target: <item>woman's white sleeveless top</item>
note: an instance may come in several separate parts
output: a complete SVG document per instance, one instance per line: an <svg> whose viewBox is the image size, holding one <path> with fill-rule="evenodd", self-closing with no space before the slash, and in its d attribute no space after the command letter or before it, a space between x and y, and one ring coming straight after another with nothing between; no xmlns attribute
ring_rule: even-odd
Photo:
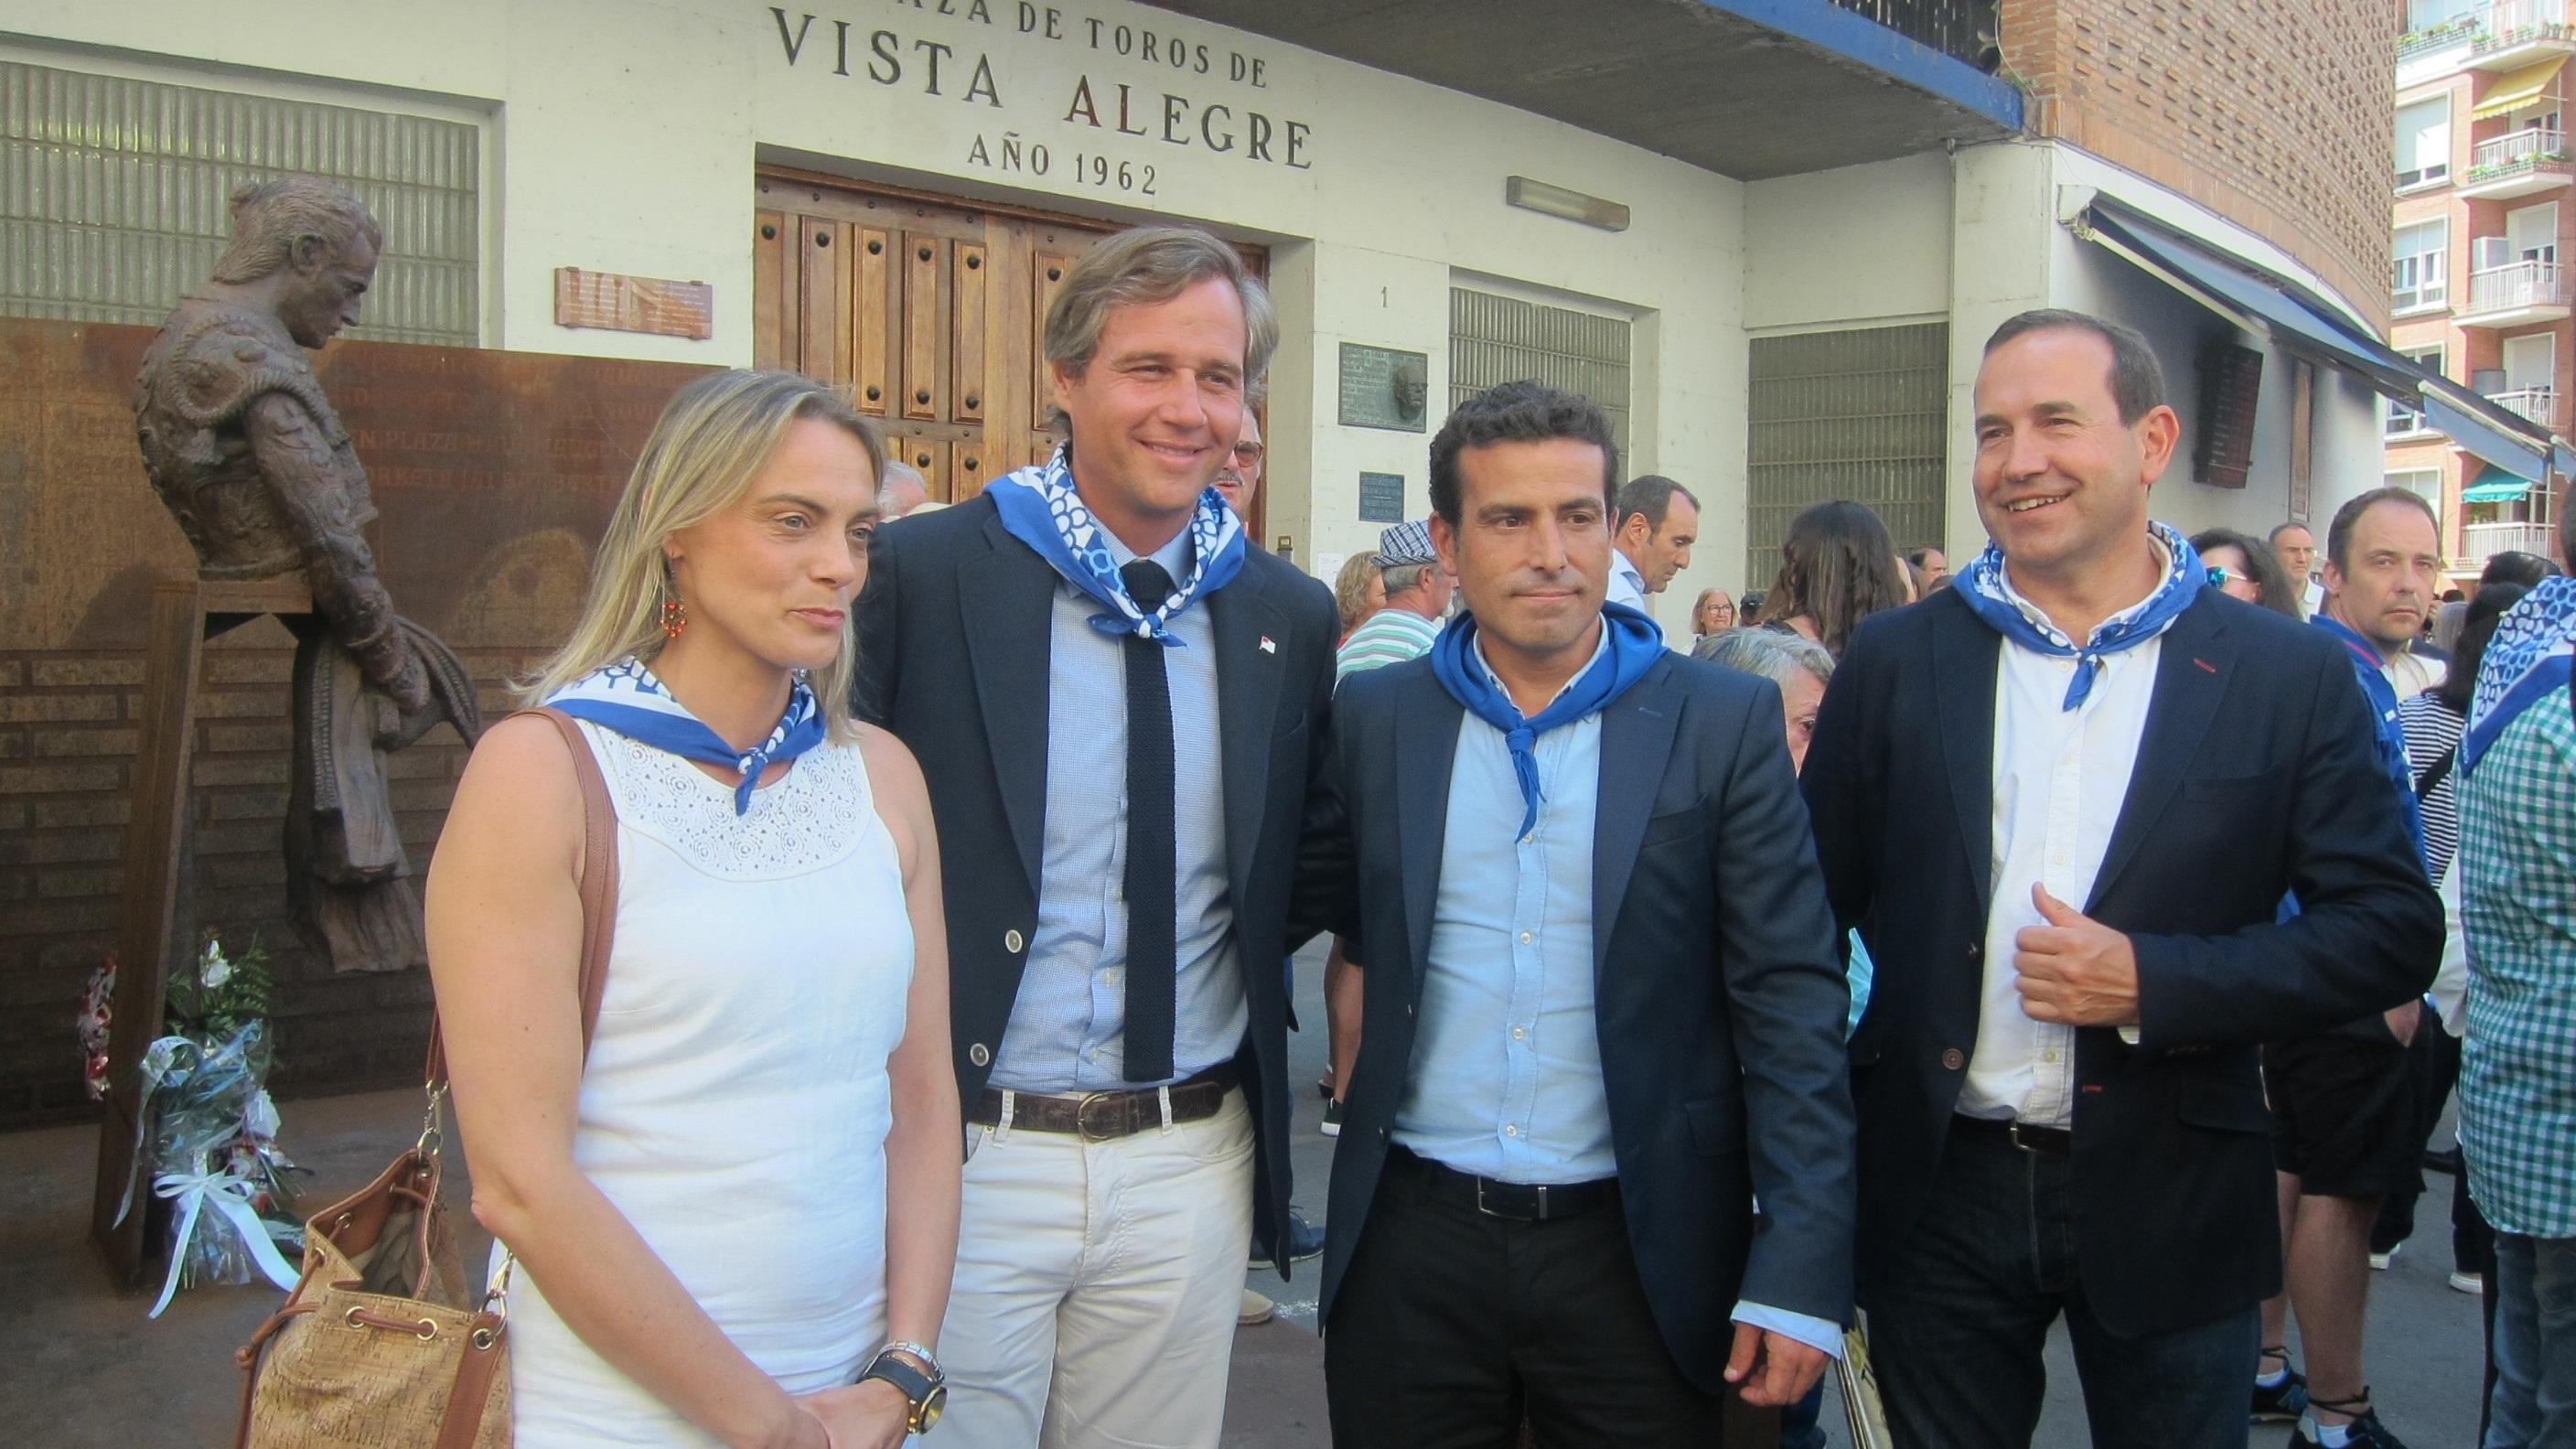
<svg viewBox="0 0 2576 1449"><path fill-rule="evenodd" d="M574 1159L735 1345L794 1394L846 1384L883 1336L890 1054L903 1036L914 946L895 847L877 811L859 747L831 742L809 751L737 817L733 791L681 758L584 723L619 816L620 879L615 935L602 1009L580 1090ZM507 1302L517 1449L604 1445L716 1445L574 1336L522 1265Z"/></svg>

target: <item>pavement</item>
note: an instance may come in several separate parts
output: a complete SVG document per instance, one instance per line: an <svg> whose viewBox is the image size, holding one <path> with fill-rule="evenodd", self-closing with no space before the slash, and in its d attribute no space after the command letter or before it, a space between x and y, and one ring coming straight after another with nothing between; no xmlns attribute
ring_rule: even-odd
<svg viewBox="0 0 2576 1449"><path fill-rule="evenodd" d="M160 1320L148 1320L149 1294L116 1292L85 1235L96 1131L75 1126L0 1135L0 1337L0 1444L37 1449L205 1449L230 1444L242 1379L231 1355L282 1298L264 1284L183 1290ZM2383 1420L2416 1449L2465 1449L2474 1444L2482 1353L2476 1300L2448 1289L2448 1179L2433 1175L2416 1236L2371 1283L2369 1373ZM1248 1271L1246 1284L1279 1300L1279 1318L1237 1334L1230 1382L1226 1449L1320 1449L1329 1443L1314 1306L1319 1263L1308 1262L1286 1283L1268 1269ZM284 1145L312 1174L307 1201L319 1206L362 1185L418 1132L418 1094L395 1091L281 1103ZM1317 1131L1322 1102L1311 1086L1325 1065L1320 949L1295 961L1295 1005L1306 1030L1290 1039L1290 1081L1298 1088L1293 1153L1299 1202L1319 1218L1333 1143ZM2091 1442L2063 1331L2049 1345L2050 1392L2036 1446L2065 1449ZM462 1155L450 1152L448 1192L469 1262L481 1262L488 1242L465 1212ZM2254 1449L2276 1449L2289 1441L2288 1425L2256 1428ZM1848 1445L1829 1388L1827 1430L1835 1449Z"/></svg>

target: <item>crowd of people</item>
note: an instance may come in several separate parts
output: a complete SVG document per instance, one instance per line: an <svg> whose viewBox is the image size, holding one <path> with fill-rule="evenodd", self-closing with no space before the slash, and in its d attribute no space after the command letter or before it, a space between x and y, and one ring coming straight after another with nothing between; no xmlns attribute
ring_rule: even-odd
<svg viewBox="0 0 2576 1449"><path fill-rule="evenodd" d="M2029 1445L2041 1415L2044 1338L2065 1322L2097 1446L2243 1445L2256 1418L2294 1418L2296 1445L2393 1447L2362 1380L2361 1308L2370 1262L2407 1236L2433 1111L2456 1080L2466 1167L2452 1205L2459 1272L2493 1314L2489 1449L2576 1444L2576 722L2567 691L2576 581L2483 582L2437 648L2438 529L2414 494L2376 489L2337 511L2317 581L2310 532L2178 534L2148 511L2181 432L2151 350L2128 328L2076 312L2024 313L1990 338L1974 381L1974 501L1991 542L1959 568L1845 500L1798 515L1763 590L1698 596L1682 651L1647 612L1699 540L1700 500L1670 477L1623 477L1609 418L1583 397L1524 381L1459 402L1429 444L1430 516L1391 526L1326 589L1246 534L1266 458L1254 414L1278 319L1231 247L1195 229L1150 226L1107 239L1069 268L1042 329L1062 446L972 498L937 508L828 388L780 373L722 372L685 388L657 425L602 543L580 627L525 695L576 718L617 808L616 936L594 1040L581 1041L581 762L544 720L502 721L467 767L428 884L432 961L478 1216L518 1263L509 1301L516 1442L884 1449L931 1427L959 1446L1215 1446L1237 1325L1269 1314L1243 1271L1318 1256L1331 1435L1339 1446L1718 1445L1748 1405L1813 1446L1827 1367L1864 1344L1897 1445ZM1327 935L1325 1131L1338 1137L1320 1229L1290 1210L1290 954Z"/></svg>

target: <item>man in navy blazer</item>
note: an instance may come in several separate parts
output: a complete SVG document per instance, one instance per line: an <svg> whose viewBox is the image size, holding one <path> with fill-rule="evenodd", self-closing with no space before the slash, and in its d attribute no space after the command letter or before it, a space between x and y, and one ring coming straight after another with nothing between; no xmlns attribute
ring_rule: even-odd
<svg viewBox="0 0 2576 1449"><path fill-rule="evenodd" d="M1427 657L1348 677L1336 701L1324 779L1344 818L1309 835L1306 880L1347 897L1335 919L1366 973L1363 1028L1333 1174L1322 1300L1333 1438L1340 1447L1513 1444L1524 1414L1544 1444L1716 1445L1730 1383L1754 1404L1787 1404L1816 1383L1848 1317L1852 1181L1841 1033L1848 1000L1771 683L1670 653L1644 614L1604 603L1617 451L1602 413L1585 399L1520 382L1461 404L1432 445L1433 537L1468 606Z"/></svg>
<svg viewBox="0 0 2576 1449"><path fill-rule="evenodd" d="M2443 921L2373 752L2371 725L2348 663L2320 632L2212 590L2185 540L2147 517L2147 492L2171 460L2179 428L2153 354L2134 330L2074 312L2032 312L1997 330L1976 380L1975 501L1995 545L1930 600L1865 621L1835 672L1801 778L1836 915L1859 930L1877 966L1873 994L1849 1048L1860 1133L1859 1299L1899 1445L2027 1445L2038 1421L2048 1326L2066 1316L2097 1447L2244 1445L2258 1302L2279 1288L2282 1256L2258 1044L2381 1011L2421 991L2438 956Z"/></svg>

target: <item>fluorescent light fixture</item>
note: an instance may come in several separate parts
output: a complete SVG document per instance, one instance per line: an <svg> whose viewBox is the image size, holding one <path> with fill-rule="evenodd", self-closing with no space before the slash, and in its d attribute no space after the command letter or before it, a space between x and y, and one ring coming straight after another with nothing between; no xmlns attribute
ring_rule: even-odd
<svg viewBox="0 0 2576 1449"><path fill-rule="evenodd" d="M1631 215L1629 206L1514 174L1507 178L1506 193L1507 204L1551 216L1573 221L1612 232L1622 232L1629 227Z"/></svg>

